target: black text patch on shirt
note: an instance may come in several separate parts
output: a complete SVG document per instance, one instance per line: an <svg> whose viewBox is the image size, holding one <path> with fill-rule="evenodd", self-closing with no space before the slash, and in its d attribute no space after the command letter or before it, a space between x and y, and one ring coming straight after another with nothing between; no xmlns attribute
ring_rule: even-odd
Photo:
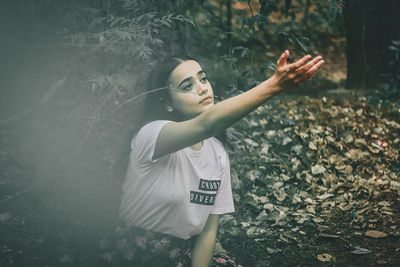
<svg viewBox="0 0 400 267"><path fill-rule="evenodd" d="M199 188L199 190L208 191L218 191L221 181L222 180L208 180L200 179Z"/></svg>
<svg viewBox="0 0 400 267"><path fill-rule="evenodd" d="M190 202L192 203L204 205L214 205L216 197L216 194L211 194L203 193L195 191L191 191L190 194Z"/></svg>

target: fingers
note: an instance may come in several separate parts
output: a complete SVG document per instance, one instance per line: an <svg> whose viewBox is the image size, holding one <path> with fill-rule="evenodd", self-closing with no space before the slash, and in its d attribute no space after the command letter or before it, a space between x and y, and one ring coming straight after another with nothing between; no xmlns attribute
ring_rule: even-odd
<svg viewBox="0 0 400 267"><path fill-rule="evenodd" d="M324 59L323 61L321 56L321 60L320 60L305 73L308 74L309 77L312 77L317 71L325 62Z"/></svg>
<svg viewBox="0 0 400 267"><path fill-rule="evenodd" d="M290 55L289 50L285 50L284 54L283 52L282 54L278 60L277 63L277 68L279 68L285 66L287 62L287 59L289 56Z"/></svg>
<svg viewBox="0 0 400 267"><path fill-rule="evenodd" d="M302 58L291 64L287 64L287 60L289 56L289 52L287 49L280 57L277 62L276 74L282 84L286 83L293 86L298 86L300 85L312 77L324 63L322 56L318 56L311 60L312 56L311 55L307 55Z"/></svg>
<svg viewBox="0 0 400 267"><path fill-rule="evenodd" d="M325 62L320 55L309 62L305 65L295 71L297 77L294 78L294 83L298 85L300 85L312 77Z"/></svg>
<svg viewBox="0 0 400 267"><path fill-rule="evenodd" d="M307 55L297 61L287 66L288 70L289 71L296 70L304 65L307 61L311 59L311 56L309 55Z"/></svg>
<svg viewBox="0 0 400 267"><path fill-rule="evenodd" d="M322 56L318 56L316 57L312 60L310 61L306 64L296 69L296 72L303 73L307 72L309 70L316 64L321 60L322 60Z"/></svg>
<svg viewBox="0 0 400 267"><path fill-rule="evenodd" d="M322 57L317 57L305 65L307 65L309 65L307 67L305 66L304 67L302 71L304 71L303 73L298 75L297 78L294 79L295 84L297 84L299 85L303 83L312 77L325 62L326 61L322 60Z"/></svg>

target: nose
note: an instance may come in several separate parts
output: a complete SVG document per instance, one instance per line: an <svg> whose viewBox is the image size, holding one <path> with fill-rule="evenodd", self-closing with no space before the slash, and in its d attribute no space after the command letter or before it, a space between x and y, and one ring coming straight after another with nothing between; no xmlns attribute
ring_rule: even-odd
<svg viewBox="0 0 400 267"><path fill-rule="evenodd" d="M207 84L204 84L200 82L198 85L198 94L201 95L207 94L207 93L209 89Z"/></svg>

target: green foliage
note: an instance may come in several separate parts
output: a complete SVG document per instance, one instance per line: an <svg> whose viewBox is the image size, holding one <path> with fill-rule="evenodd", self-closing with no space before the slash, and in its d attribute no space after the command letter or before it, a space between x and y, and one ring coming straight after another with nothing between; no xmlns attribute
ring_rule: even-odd
<svg viewBox="0 0 400 267"><path fill-rule="evenodd" d="M154 51L162 48L164 41L160 38L159 34L165 27L172 28L175 22L194 24L193 22L180 15L173 15L161 16L156 12L148 12L146 13L132 17L127 17L110 14L106 17L101 17L95 18L91 24L93 29L98 29L93 32L87 32L74 34L70 35L72 42L78 44L85 56L93 56L98 57L103 55L109 57L106 63L110 72L125 70L134 70L141 69L144 64L148 65L154 58ZM131 8L138 5L137 1L124 1L126 7Z"/></svg>
<svg viewBox="0 0 400 267"><path fill-rule="evenodd" d="M325 42L332 36L343 35L343 20L341 12L344 2L340 0L311 1L305 0L290 1L274 0L260 0L256 1L232 1L232 6L239 2L243 5L247 5L247 9L234 10L231 19L228 15L225 4L219 2L214 6L214 10L220 10L218 14L214 13L205 13L208 19L196 21L199 29L205 39L210 40L201 52L208 56L212 56L215 68L211 71L217 73L216 81L217 87L229 88L219 93L223 95L231 95L248 89L253 85L273 74L276 60L285 49L289 49L292 56L288 59L292 61L308 53L313 54L317 46L321 47L320 43ZM229 70L229 73L221 73L218 69Z"/></svg>
<svg viewBox="0 0 400 267"><path fill-rule="evenodd" d="M174 31L178 24L188 24L194 26L193 22L182 15L170 14L162 16L157 12L151 11L142 12L145 8L139 0L123 0L119 6L108 9L108 15L102 17L100 12L94 12L98 15L93 18L87 31L83 31L67 35L71 41L79 47L80 57L84 59L86 88L92 92L92 96L100 100L100 102L89 100L94 107L102 106L102 112L111 110L134 95L138 93L143 85L143 78L159 53L165 45L164 33ZM95 113L99 112L99 108L95 108ZM104 114L96 114L103 116Z"/></svg>

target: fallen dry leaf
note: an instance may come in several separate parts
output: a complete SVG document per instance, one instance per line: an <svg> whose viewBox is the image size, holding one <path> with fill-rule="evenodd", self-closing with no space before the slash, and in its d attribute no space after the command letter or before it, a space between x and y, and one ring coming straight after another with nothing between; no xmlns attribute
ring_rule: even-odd
<svg viewBox="0 0 400 267"><path fill-rule="evenodd" d="M311 170L313 175L321 174L325 172L327 170L321 165L315 164L317 165L312 166Z"/></svg>
<svg viewBox="0 0 400 267"><path fill-rule="evenodd" d="M365 231L365 235L370 237L377 238L382 238L387 236L387 234L386 233L374 230L370 230L366 232Z"/></svg>
<svg viewBox="0 0 400 267"><path fill-rule="evenodd" d="M323 254L319 254L317 257L318 260L322 262L329 262L333 261L334 257L332 255L325 253Z"/></svg>

